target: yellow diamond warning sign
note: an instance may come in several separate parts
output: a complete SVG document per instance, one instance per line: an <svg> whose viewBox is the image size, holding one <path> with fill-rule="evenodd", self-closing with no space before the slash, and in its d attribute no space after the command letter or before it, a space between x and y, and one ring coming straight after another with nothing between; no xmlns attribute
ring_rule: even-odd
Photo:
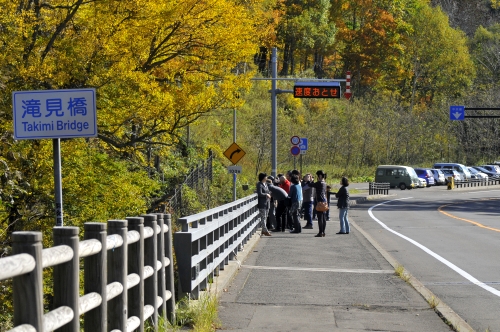
<svg viewBox="0 0 500 332"><path fill-rule="evenodd" d="M224 152L224 154L235 166L239 160L246 154L237 144L233 142L231 146Z"/></svg>

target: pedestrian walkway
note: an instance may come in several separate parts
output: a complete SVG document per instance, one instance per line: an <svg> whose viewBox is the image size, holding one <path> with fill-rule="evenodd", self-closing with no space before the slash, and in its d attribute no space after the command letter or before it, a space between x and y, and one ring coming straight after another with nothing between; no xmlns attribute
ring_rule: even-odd
<svg viewBox="0 0 500 332"><path fill-rule="evenodd" d="M334 208L331 222L327 222L326 237L316 239L317 223L313 224L315 229L304 229L301 234L275 233L270 237L261 238L242 262L238 274L221 295L219 314L223 331L434 331L450 331L450 329L417 291L409 284L396 275L393 267L365 236L353 221L350 235L336 235L339 229L338 219Z"/></svg>

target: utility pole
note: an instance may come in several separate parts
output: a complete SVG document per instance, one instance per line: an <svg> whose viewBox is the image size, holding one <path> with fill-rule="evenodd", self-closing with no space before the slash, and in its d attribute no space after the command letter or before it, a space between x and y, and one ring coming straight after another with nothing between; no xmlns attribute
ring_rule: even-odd
<svg viewBox="0 0 500 332"><path fill-rule="evenodd" d="M254 78L250 80L266 80L266 81L270 80L272 84L270 92L271 94L271 109L272 113L271 130L272 134L271 151L271 175L276 177L277 173L277 150L278 152L277 143L277 95L284 93L294 93L294 90L283 90L277 88L277 81L291 81L324 82L330 82L334 81L341 82L346 82L346 79L315 79L293 78L278 78L278 74L277 53L277 48L273 46L271 57L271 78Z"/></svg>
<svg viewBox="0 0 500 332"><path fill-rule="evenodd" d="M272 168L271 175L276 178L277 172L277 48L273 46L272 51L271 61L272 69L272 79L271 98L272 120L271 128L272 134L272 146L271 150L272 164Z"/></svg>

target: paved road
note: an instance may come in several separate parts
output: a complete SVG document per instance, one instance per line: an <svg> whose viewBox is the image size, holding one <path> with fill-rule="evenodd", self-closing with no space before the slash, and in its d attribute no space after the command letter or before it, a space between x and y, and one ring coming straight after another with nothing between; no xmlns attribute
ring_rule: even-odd
<svg viewBox="0 0 500 332"><path fill-rule="evenodd" d="M327 226L325 238L317 238L313 236L318 230L303 230L303 234L276 233L271 237L261 238L241 267L233 282L221 296L219 312L223 331L406 331L450 331L449 327L442 321L421 295L407 283L395 275L394 269L382 255L357 228L353 227L350 235L335 235L339 228L338 219L334 218Z"/></svg>
<svg viewBox="0 0 500 332"><path fill-rule="evenodd" d="M402 265L428 288L463 318L477 331L500 331L500 189L463 189L451 192L442 187L434 187L408 191L390 190L396 196L377 202L366 202L354 208L350 214L352 218Z"/></svg>

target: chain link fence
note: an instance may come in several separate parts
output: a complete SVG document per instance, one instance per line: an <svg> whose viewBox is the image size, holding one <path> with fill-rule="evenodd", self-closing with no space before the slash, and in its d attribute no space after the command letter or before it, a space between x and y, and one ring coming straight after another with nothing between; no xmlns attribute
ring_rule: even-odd
<svg viewBox="0 0 500 332"><path fill-rule="evenodd" d="M186 186L193 190L196 194L200 203L208 209L210 208L210 184L213 178L213 153L210 149L208 158L204 160L196 167L191 170L186 176L183 182L172 192L168 193L155 202L152 207L150 212L169 213L173 215L173 220L175 220L181 216L189 214L187 210L188 207L183 198L183 191Z"/></svg>

